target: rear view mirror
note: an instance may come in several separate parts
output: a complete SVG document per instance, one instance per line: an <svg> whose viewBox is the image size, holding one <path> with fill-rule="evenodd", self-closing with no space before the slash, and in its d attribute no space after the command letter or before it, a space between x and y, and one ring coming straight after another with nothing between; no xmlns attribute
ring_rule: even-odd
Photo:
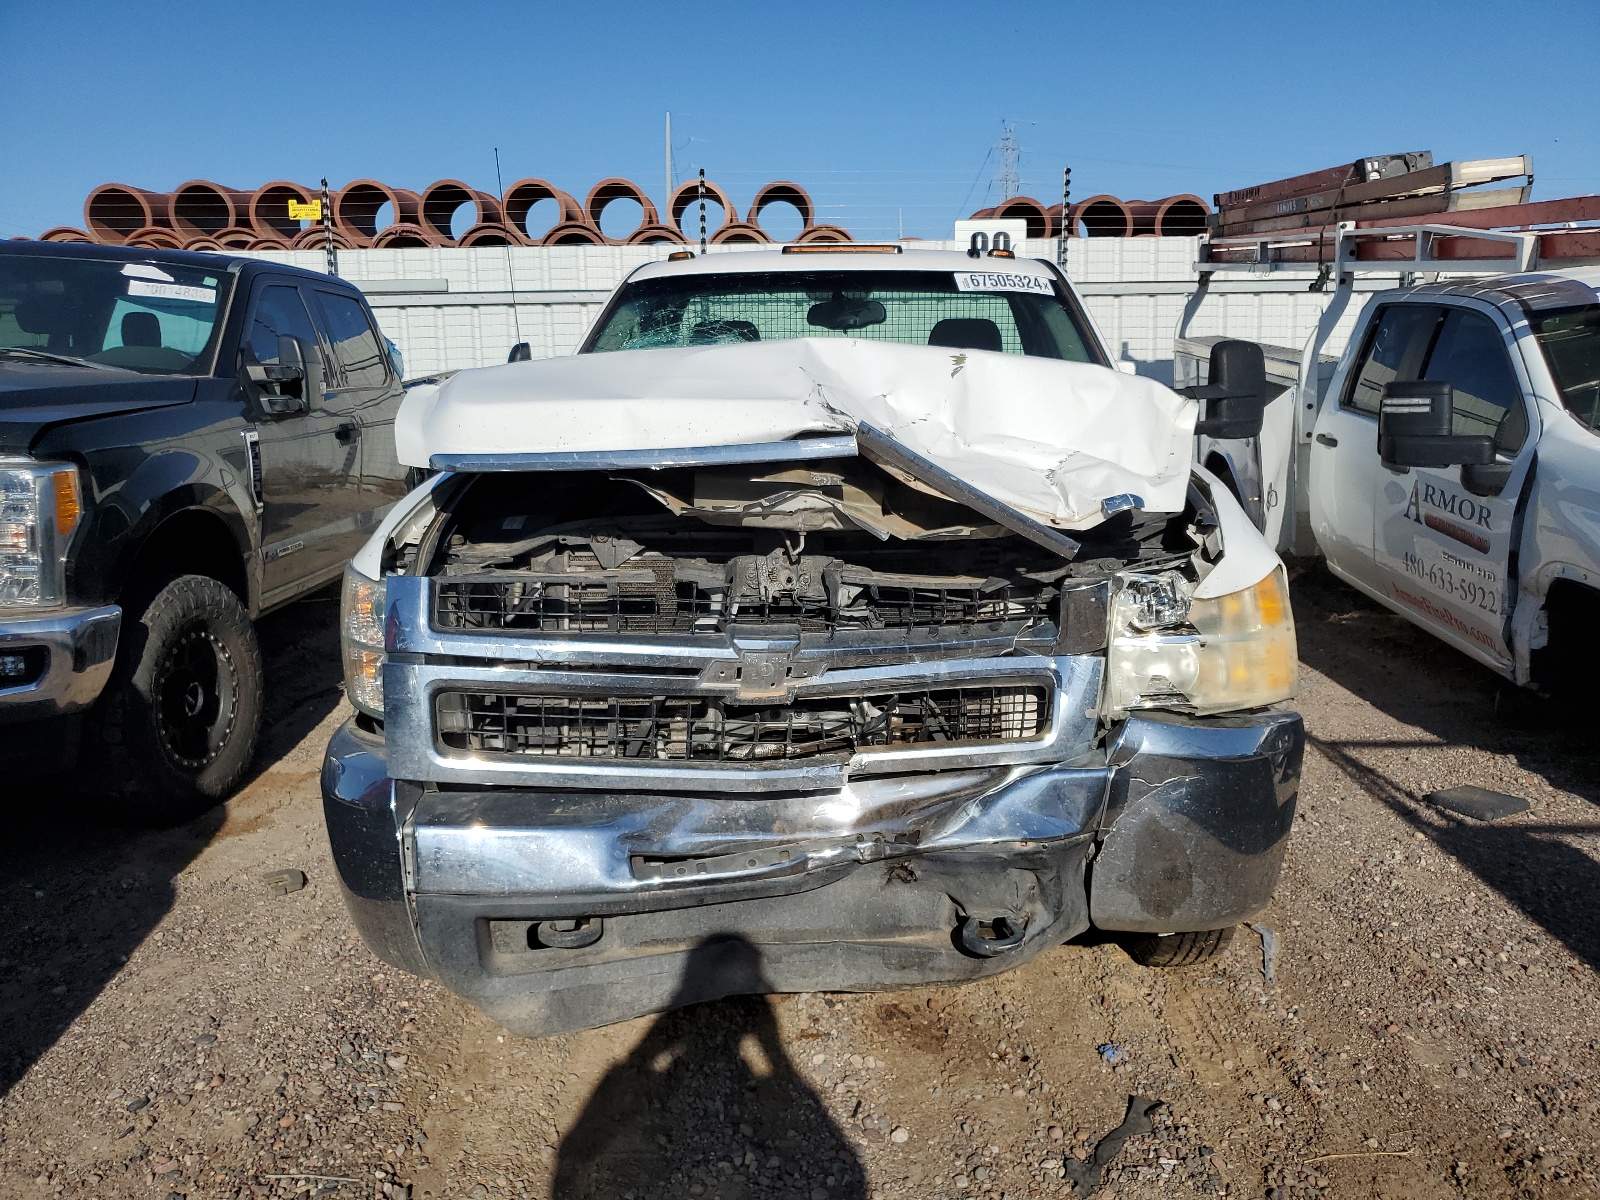
<svg viewBox="0 0 1600 1200"><path fill-rule="evenodd" d="M1489 435L1453 435L1453 389L1449 383L1436 381L1390 382L1383 389L1379 414L1378 447L1381 462L1390 467L1439 467L1494 464L1494 441Z"/></svg>
<svg viewBox="0 0 1600 1200"><path fill-rule="evenodd" d="M1215 343L1210 353L1207 384L1181 389L1181 394L1206 402L1203 417L1196 423L1195 434L1223 439L1247 439L1260 435L1267 400L1264 352L1257 343L1230 339Z"/></svg>
<svg viewBox="0 0 1600 1200"><path fill-rule="evenodd" d="M807 321L808 325L839 331L850 331L883 323L886 319L886 311L882 302L856 297L850 297L836 293L832 299L814 305L808 310Z"/></svg>

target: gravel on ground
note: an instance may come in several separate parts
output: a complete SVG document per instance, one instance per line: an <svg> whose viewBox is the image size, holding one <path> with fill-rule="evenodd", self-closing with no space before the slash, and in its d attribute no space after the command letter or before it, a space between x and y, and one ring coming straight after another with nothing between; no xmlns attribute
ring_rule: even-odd
<svg viewBox="0 0 1600 1200"><path fill-rule="evenodd" d="M1101 1198L1527 1197L1600 1195L1600 781L1596 739L1412 627L1311 568L1294 582L1309 744L1294 841L1275 902L1256 923L1277 935L1274 982L1265 979L1261 933L1243 928L1221 960L1175 972L1140 968L1110 940L1088 937L986 983L879 994L743 998L537 1042L513 1037L439 987L378 963L347 922L322 830L317 774L326 740L348 712L339 690L334 596L324 592L263 622L271 710L255 777L228 806L175 831L130 831L49 784L13 785L0 892L0 1197L610 1198L755 1197L1014 1200L1074 1195L1066 1176L1127 1113L1130 1095L1159 1099L1151 1132L1131 1137L1107 1167ZM1427 807L1424 794L1466 783L1529 799L1530 811L1487 825ZM304 871L303 889L268 880L280 871Z"/></svg>

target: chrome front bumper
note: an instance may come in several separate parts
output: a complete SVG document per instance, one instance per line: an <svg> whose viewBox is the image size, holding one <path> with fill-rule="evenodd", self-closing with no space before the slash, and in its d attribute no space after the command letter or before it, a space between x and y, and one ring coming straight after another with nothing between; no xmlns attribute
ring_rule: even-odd
<svg viewBox="0 0 1600 1200"><path fill-rule="evenodd" d="M1103 929L1167 932L1224 927L1254 916L1271 898L1292 825L1304 736L1297 714L1272 712L1229 718L1135 717L1067 762L1001 764L853 779L824 791L723 792L708 780L700 792L572 788L555 775L543 787L449 788L391 779L383 737L347 725L332 740L322 776L331 845L352 914L374 951L397 966L437 978L515 1031L535 1035L594 1025L736 991L869 990L977 978L1010 968L1096 924ZM706 968L730 939L740 945L726 970Z"/></svg>
<svg viewBox="0 0 1600 1200"><path fill-rule="evenodd" d="M0 671L0 725L66 714L87 708L99 695L109 675L116 656L122 612L116 605L24 615L16 610L0 614L0 658L20 664L20 674L10 674L16 682L8 682L6 671Z"/></svg>

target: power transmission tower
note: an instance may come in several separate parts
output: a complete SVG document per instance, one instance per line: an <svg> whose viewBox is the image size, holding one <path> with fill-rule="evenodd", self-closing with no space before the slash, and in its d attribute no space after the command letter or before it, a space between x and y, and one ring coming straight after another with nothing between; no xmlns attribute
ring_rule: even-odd
<svg viewBox="0 0 1600 1200"><path fill-rule="evenodd" d="M1019 154L1019 147L1016 139L1014 122L1002 121L1002 137L997 147L999 170L996 181L1002 203L1014 197L1020 192L1020 182L1017 170Z"/></svg>

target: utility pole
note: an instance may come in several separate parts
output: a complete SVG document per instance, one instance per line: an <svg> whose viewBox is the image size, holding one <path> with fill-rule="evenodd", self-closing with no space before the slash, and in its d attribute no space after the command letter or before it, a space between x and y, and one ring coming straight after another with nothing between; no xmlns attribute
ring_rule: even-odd
<svg viewBox="0 0 1600 1200"><path fill-rule="evenodd" d="M671 117L670 111L667 111L665 119L665 188L664 193L665 203L670 206L673 186L672 138Z"/></svg>
<svg viewBox="0 0 1600 1200"><path fill-rule="evenodd" d="M1011 121L1002 121L1002 136L997 148L998 153L999 171L996 181L1002 203L1014 197L1020 192L1020 183L1017 170L1019 154L1019 148L1015 135L1015 123Z"/></svg>

